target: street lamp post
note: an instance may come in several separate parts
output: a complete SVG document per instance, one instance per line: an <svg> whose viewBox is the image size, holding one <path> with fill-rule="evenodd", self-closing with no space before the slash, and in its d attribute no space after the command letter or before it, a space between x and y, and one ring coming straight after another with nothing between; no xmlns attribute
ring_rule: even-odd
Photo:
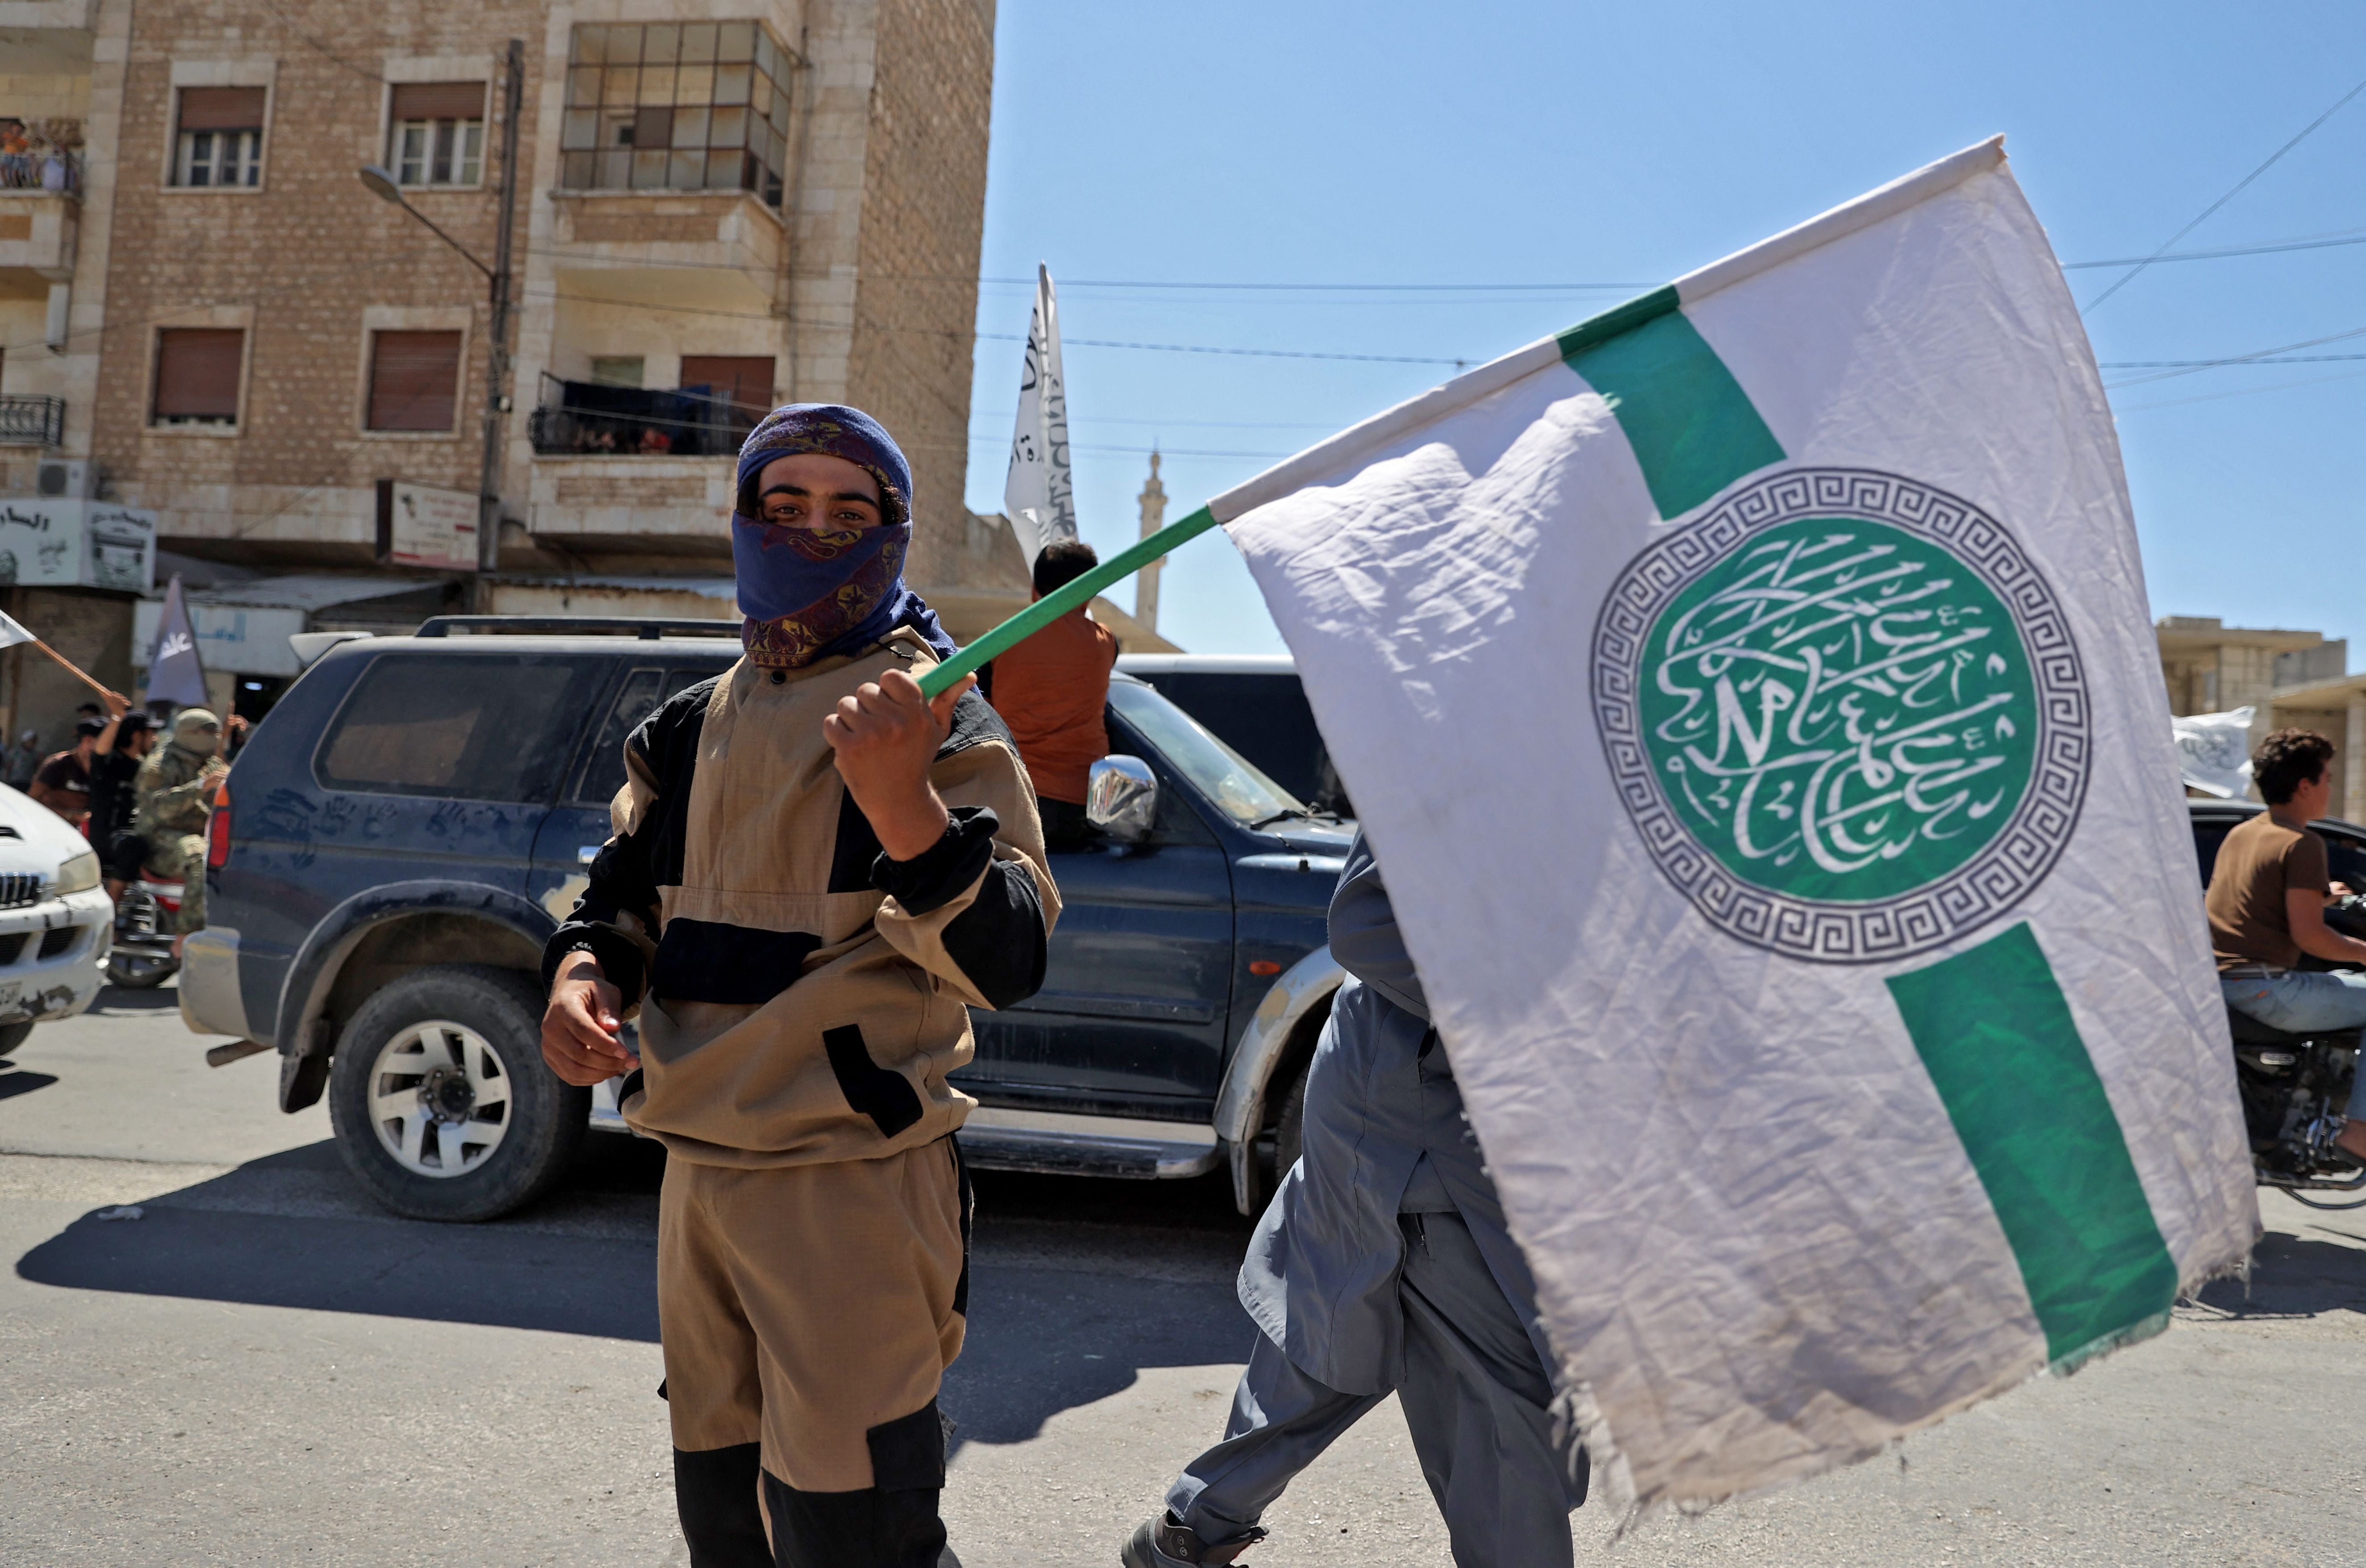
<svg viewBox="0 0 2366 1568"><path fill-rule="evenodd" d="M503 420L511 401L505 391L510 366L509 332L524 50L522 39L508 43L502 94L501 174L495 260L490 266L407 201L398 182L386 168L372 163L357 171L364 186L422 223L486 276L490 288L488 377L483 417L476 573L471 584L470 610L483 613L491 608L485 578L497 569L501 520L500 488Z"/></svg>

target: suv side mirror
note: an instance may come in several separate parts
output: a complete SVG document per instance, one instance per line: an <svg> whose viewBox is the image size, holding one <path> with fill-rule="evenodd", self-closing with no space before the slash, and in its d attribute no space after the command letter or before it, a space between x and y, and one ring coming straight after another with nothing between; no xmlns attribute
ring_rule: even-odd
<svg viewBox="0 0 2366 1568"><path fill-rule="evenodd" d="M1109 756L1094 762L1089 768L1086 813L1089 825L1119 843L1133 845L1145 841L1153 833L1157 814L1159 786L1152 770L1142 759L1129 756Z"/></svg>

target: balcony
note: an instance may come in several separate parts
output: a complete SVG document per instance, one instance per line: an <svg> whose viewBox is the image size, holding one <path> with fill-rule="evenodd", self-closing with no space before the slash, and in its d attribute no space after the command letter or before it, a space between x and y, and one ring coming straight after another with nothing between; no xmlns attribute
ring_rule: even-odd
<svg viewBox="0 0 2366 1568"><path fill-rule="evenodd" d="M52 449L62 446L66 404L63 398L47 396L16 395L0 397L0 445L32 446Z"/></svg>
<svg viewBox="0 0 2366 1568"><path fill-rule="evenodd" d="M763 410L745 410L704 386L668 391L564 380L545 374L541 404L530 415L528 431L535 453L544 456L713 457L733 455Z"/></svg>
<svg viewBox="0 0 2366 1568"><path fill-rule="evenodd" d="M12 274L22 284L71 282L75 261L80 211L78 163L36 160L32 154L0 153L0 280Z"/></svg>
<svg viewBox="0 0 2366 1568"><path fill-rule="evenodd" d="M84 183L81 154L68 150L36 147L29 150L0 151L0 191L44 192L54 195L78 195Z"/></svg>

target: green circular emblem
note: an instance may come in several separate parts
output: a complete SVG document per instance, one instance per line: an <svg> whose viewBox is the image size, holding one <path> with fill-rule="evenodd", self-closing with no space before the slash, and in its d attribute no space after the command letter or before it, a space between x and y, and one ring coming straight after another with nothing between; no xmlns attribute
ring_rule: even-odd
<svg viewBox="0 0 2366 1568"><path fill-rule="evenodd" d="M1734 493L1701 520L1672 532L1628 563L1607 598L1594 644L1594 701L1615 784L1660 868L1720 927L1748 941L1813 959L1857 962L1898 958L1939 945L2007 911L2045 875L2069 838L2084 792L2089 739L2084 678L2058 601L2009 533L1970 504L1911 479L1859 470L1807 469L1778 473Z"/></svg>
<svg viewBox="0 0 2366 1568"><path fill-rule="evenodd" d="M1641 734L1666 792L1696 838L1735 877L1807 900L1860 902L1887 898L1935 880L1966 863L2005 826L2031 780L2037 726L2031 665L2004 603L1967 566L1933 543L1882 521L1812 516L1766 530L1695 580L1660 612L1649 634L1640 695Z"/></svg>

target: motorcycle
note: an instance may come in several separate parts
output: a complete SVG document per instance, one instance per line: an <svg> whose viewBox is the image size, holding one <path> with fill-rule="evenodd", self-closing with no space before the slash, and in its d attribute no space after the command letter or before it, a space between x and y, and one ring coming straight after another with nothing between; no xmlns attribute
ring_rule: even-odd
<svg viewBox="0 0 2366 1568"><path fill-rule="evenodd" d="M116 907L111 945L105 969L110 983L130 989L152 989L178 971L179 960L174 952L175 925L185 885L144 867L140 879L129 885Z"/></svg>
<svg viewBox="0 0 2366 1568"><path fill-rule="evenodd" d="M2239 1089L2258 1183L2282 1189L2307 1206L2336 1210L2366 1207L2366 1170L2354 1169L2332 1149L2343 1126L2360 1052L2360 1030L2285 1035L2230 1008Z"/></svg>

